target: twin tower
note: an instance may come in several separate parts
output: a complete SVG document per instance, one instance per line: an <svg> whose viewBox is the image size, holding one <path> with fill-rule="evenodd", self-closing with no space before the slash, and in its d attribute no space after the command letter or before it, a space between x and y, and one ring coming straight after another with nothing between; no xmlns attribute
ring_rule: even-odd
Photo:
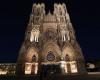
<svg viewBox="0 0 100 80"><path fill-rule="evenodd" d="M53 14L49 12L48 13L47 15L45 12L45 6L42 2L41 4L33 4L32 11L30 17L29 23L27 29L26 28L25 38L20 50L19 56L17 64L17 73L22 75L29 75L46 74L65 74L63 75L70 74L82 74L86 72L85 68L84 59L80 46L78 44L76 39L74 30L70 20L70 18L66 8L66 5L64 4L54 4L54 9Z"/></svg>

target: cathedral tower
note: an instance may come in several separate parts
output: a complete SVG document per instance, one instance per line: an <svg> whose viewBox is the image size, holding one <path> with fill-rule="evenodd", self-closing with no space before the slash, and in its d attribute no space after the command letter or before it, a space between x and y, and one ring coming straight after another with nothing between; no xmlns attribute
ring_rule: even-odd
<svg viewBox="0 0 100 80"><path fill-rule="evenodd" d="M65 4L54 4L54 11L52 15L50 12L47 15L45 12L45 6L42 2L41 4L33 4L32 11L27 29L25 34L25 38L24 41L20 50L17 67L17 73L29 75L36 75L41 73L44 74L53 74L58 73L66 75L67 74L82 74L86 72L84 62L84 58L80 47L78 44L76 39L74 30L70 20L69 13L68 15L67 9Z"/></svg>

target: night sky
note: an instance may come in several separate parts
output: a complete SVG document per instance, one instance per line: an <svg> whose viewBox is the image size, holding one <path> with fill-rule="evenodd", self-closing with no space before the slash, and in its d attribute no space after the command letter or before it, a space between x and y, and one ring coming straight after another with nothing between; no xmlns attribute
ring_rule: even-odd
<svg viewBox="0 0 100 80"><path fill-rule="evenodd" d="M24 39L24 36L25 30L27 26L29 19L30 14L31 12L32 4L35 2L44 2L46 6L46 10L49 11L49 8L52 12L53 8L53 3L56 2L62 2L66 3L68 11L70 15L71 21L75 29L76 33L77 39L83 51L83 54L86 60L86 61L93 60L100 60L100 0L60 0L62 1L56 0L36 0L37 1L33 0L1 0L0 3L0 62L16 62L19 54L19 50Z"/></svg>

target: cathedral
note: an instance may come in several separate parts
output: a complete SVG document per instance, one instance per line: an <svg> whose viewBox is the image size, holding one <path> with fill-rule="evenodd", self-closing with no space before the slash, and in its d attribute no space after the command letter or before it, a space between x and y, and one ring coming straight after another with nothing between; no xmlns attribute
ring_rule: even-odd
<svg viewBox="0 0 100 80"><path fill-rule="evenodd" d="M29 22L26 30L25 37L20 50L18 59L17 64L16 74L23 75L40 75L47 76L51 74L56 75L54 74L69 75L78 74L82 74L86 73L84 57L83 56L82 51L77 41L75 36L75 32L71 22L70 19L69 15L67 11L66 5L64 3L60 4L55 3L54 5L54 9L53 13L45 11L45 4L41 3L42 4L33 4L32 9L32 13L31 11Z"/></svg>

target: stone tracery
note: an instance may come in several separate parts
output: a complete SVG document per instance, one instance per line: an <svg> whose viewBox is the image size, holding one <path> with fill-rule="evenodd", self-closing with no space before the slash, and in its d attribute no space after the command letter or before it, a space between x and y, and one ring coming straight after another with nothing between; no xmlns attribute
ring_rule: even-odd
<svg viewBox="0 0 100 80"><path fill-rule="evenodd" d="M38 70L39 66L37 65L48 65L49 62L49 65L60 65L62 69L63 67L66 74L67 73L83 73L85 72L84 59L78 44L75 38L75 34L74 30L70 21L69 15L67 11L66 6L65 4L54 4L54 13L52 14L49 12L46 16L45 11L45 5L43 4L33 4L32 12L30 18L29 25L26 34L27 32L26 38L24 42L28 41L26 42L28 43L21 46L26 48L22 50L21 50L18 61L19 64L23 64L21 66L18 70L22 69L23 65L26 61L34 63L36 57L38 57L38 59L36 63L32 65L36 66L35 67L35 73L38 73ZM25 47L30 47L32 48L30 49ZM83 67L84 71L80 69ZM29 49L29 52L26 52L27 50L28 49ZM61 46L58 44L61 43ZM78 67L75 65L79 65ZM25 56L26 58L22 57ZM26 53L25 55L25 51ZM30 64L29 62L28 64Z"/></svg>

